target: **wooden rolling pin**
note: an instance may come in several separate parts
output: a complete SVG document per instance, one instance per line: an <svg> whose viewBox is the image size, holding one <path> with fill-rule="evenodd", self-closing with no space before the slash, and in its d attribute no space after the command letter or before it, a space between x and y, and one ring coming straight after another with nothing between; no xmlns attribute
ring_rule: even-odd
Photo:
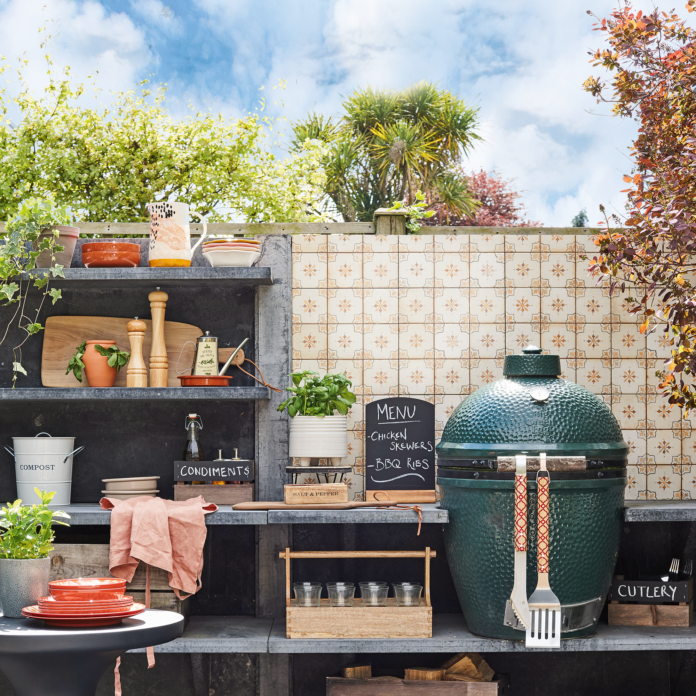
<svg viewBox="0 0 696 696"><path fill-rule="evenodd" d="M355 501L353 502L321 504L310 504L290 505L280 502L245 502L236 504L231 507L235 510L342 510L359 508L380 507L388 507L397 505L397 501L382 501L360 502Z"/></svg>

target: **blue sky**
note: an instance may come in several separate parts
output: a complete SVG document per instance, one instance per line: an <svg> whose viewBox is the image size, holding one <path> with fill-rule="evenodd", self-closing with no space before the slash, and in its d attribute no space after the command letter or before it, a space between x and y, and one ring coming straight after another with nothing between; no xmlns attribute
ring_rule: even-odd
<svg viewBox="0 0 696 696"><path fill-rule="evenodd" d="M522 191L529 216L549 226L567 225L580 208L587 208L591 223L599 220L598 204L621 209L622 174L631 168L626 154L635 126L608 116L609 111L581 90L581 82L591 74L602 74L588 64L588 52L603 43L585 10L606 17L615 0L431 0L102 0L0 0L0 53L11 60L24 53L30 60L29 81L38 89L44 80L37 29L48 19L52 37L48 50L58 65L68 64L82 78L98 68L100 84L106 89L126 89L145 78L168 84L173 114L182 113L185 103L235 116L254 109L261 95L266 96L270 113L293 119L313 109L329 114L339 114L341 97L359 87L400 88L423 79L438 82L480 108L480 133L485 139L469 157L470 168L496 169ZM272 89L285 80L285 90Z"/></svg>

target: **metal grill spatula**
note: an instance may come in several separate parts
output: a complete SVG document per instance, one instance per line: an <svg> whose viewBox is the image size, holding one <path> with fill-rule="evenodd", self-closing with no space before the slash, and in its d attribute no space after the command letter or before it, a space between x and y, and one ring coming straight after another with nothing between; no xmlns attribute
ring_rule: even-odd
<svg viewBox="0 0 696 696"><path fill-rule="evenodd" d="M526 455L516 455L516 466L514 496L514 583L509 605L526 630L530 627L530 612L527 597L527 469Z"/></svg>
<svg viewBox="0 0 696 696"><path fill-rule="evenodd" d="M561 624L561 605L556 595L552 592L549 582L549 514L550 493L549 489L550 479L546 466L546 454L540 453L540 467L537 477L537 555L538 577L537 587L529 599L530 623L526 631L526 646L532 648L560 648Z"/></svg>

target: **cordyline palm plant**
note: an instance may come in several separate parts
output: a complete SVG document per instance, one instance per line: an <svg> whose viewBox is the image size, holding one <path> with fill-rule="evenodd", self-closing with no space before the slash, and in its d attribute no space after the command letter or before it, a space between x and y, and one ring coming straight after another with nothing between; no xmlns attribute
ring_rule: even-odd
<svg viewBox="0 0 696 696"><path fill-rule="evenodd" d="M294 137L293 146L298 149L307 140L316 139L328 144L329 151L325 158L327 206L346 221L372 221L375 209L389 206L394 201L412 202L416 191L423 191L428 201L438 201L457 216L473 211L477 205L457 167L479 136L476 132L478 112L453 94L432 83L422 82L402 92L359 89L343 101L344 115L337 120L313 113L293 124Z"/></svg>

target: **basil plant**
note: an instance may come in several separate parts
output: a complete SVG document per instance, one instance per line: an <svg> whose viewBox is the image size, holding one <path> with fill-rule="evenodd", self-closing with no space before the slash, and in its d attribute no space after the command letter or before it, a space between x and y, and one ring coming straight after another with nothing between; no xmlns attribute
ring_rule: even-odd
<svg viewBox="0 0 696 696"><path fill-rule="evenodd" d="M332 416L336 410L340 415L346 415L356 400L356 396L348 389L353 384L344 374L326 375L321 379L316 372L309 371L291 373L292 385L287 390L293 395L278 406L278 411L283 411L287 408L288 413L293 419L296 415L311 416Z"/></svg>

